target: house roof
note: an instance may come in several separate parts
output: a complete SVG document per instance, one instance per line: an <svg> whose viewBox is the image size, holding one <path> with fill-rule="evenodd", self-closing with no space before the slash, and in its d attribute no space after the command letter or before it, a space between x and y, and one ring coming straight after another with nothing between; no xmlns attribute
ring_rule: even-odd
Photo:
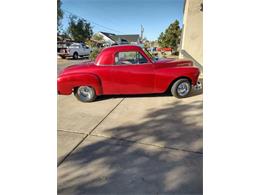
<svg viewBox="0 0 260 195"><path fill-rule="evenodd" d="M113 40L118 41L118 39L120 39L127 40L129 43L134 42L138 42L139 38L140 40L139 34L134 34L130 35L114 35L112 38Z"/></svg>
<svg viewBox="0 0 260 195"><path fill-rule="evenodd" d="M116 42L120 40L128 41L129 43L134 42L138 42L138 41L140 38L139 34L122 35L117 35L112 33L104 32L99 32L101 33L112 40Z"/></svg>
<svg viewBox="0 0 260 195"><path fill-rule="evenodd" d="M111 38L113 36L115 36L115 34L106 32L99 32L105 35L106 37Z"/></svg>

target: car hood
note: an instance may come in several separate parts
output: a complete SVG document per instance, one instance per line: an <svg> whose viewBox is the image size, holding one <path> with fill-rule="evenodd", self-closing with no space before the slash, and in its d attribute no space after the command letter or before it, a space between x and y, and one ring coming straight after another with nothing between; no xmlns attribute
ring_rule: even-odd
<svg viewBox="0 0 260 195"><path fill-rule="evenodd" d="M174 67L189 66L193 66L192 61L183 59L171 58L163 58L165 59L160 59L155 62L155 64L158 68L167 67Z"/></svg>
<svg viewBox="0 0 260 195"><path fill-rule="evenodd" d="M174 58L159 58L158 61L157 59L155 63L167 63L172 62L177 60Z"/></svg>

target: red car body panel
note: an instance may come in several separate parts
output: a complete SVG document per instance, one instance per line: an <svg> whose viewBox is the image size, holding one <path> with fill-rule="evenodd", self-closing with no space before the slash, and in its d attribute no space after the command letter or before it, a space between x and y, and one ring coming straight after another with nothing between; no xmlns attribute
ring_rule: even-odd
<svg viewBox="0 0 260 195"><path fill-rule="evenodd" d="M73 65L66 68L58 75L58 93L62 95L68 95L72 93L75 87L84 86L90 86L95 89L96 95L121 94L137 94L160 93L165 92L174 81L180 78L188 78L193 85L195 85L197 81L200 72L198 68L193 66L191 60L167 59L159 60L155 62L138 46L130 45L125 45L121 46L115 46L103 49L94 62L77 65ZM141 53L146 58L148 62L143 64L115 65L115 55L119 52L125 52L127 51L135 51Z"/></svg>

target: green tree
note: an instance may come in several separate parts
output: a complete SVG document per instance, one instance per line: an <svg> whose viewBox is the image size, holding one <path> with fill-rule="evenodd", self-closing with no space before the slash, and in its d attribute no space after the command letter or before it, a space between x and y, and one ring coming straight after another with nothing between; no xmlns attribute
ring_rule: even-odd
<svg viewBox="0 0 260 195"><path fill-rule="evenodd" d="M73 15L69 17L69 23L67 31L70 36L74 41L85 42L85 41L90 39L93 34L93 31L91 26L89 22L82 18L79 18Z"/></svg>
<svg viewBox="0 0 260 195"><path fill-rule="evenodd" d="M158 43L160 47L165 47L165 36L163 32L162 31L158 39Z"/></svg>
<svg viewBox="0 0 260 195"><path fill-rule="evenodd" d="M95 60L97 56L101 51L101 48L94 47L91 53L90 54L89 58L91 59L89 60Z"/></svg>
<svg viewBox="0 0 260 195"><path fill-rule="evenodd" d="M168 47L172 48L176 51L177 50L180 43L181 33L181 29L179 25L179 22L180 21L176 20L171 24L170 24L168 28L166 29L164 33L162 32L159 37L158 40L159 45L162 47Z"/></svg>
<svg viewBox="0 0 260 195"><path fill-rule="evenodd" d="M63 12L61 8L62 3L61 0L57 0L57 31L60 32L61 28L61 21L63 18Z"/></svg>

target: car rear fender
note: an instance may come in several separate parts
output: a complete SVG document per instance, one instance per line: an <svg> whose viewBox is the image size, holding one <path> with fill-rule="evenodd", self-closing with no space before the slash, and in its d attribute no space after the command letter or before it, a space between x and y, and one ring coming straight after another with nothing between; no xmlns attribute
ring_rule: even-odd
<svg viewBox="0 0 260 195"><path fill-rule="evenodd" d="M94 88L97 96L102 94L102 86L100 78L94 74L90 73L85 73L83 74L74 74L66 75L60 78L58 82L58 89L60 94L62 94L66 93L66 95L71 94L72 91L76 88L80 86L89 86ZM61 92L64 91L64 93Z"/></svg>

